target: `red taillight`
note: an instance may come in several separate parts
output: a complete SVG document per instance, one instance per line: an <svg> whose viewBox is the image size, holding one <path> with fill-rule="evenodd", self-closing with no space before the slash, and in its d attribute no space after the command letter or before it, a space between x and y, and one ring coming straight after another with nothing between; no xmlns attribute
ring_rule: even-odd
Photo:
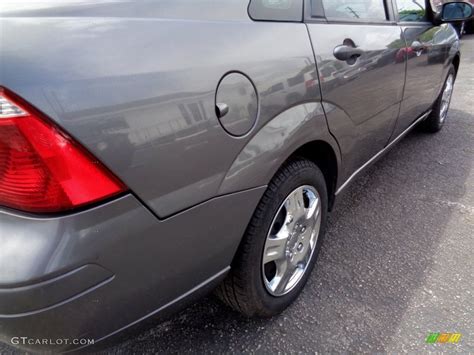
<svg viewBox="0 0 474 355"><path fill-rule="evenodd" d="M125 191L126 187L104 166L39 112L12 93L0 87L0 205L29 212L42 213L54 213L73 209L111 197Z"/></svg>

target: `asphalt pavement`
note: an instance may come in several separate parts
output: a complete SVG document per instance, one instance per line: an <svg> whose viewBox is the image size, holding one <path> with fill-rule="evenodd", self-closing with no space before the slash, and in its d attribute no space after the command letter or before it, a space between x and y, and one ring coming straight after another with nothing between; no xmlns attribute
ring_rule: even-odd
<svg viewBox="0 0 474 355"><path fill-rule="evenodd" d="M211 296L195 304L167 321L107 350L111 353L195 353L250 352L265 353L364 352L474 352L474 141L474 36L465 36L462 41L462 60L447 123L441 132L435 135L413 131L383 158L370 168L349 187L330 216L328 229L318 262L305 289L295 304L278 317L262 320L249 320L232 311ZM430 332L453 332L462 334L459 344L428 344L424 341Z"/></svg>

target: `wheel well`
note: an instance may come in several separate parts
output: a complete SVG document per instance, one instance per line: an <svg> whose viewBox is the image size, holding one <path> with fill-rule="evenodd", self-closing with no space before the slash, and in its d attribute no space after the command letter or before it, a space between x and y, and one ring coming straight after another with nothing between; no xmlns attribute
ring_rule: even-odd
<svg viewBox="0 0 474 355"><path fill-rule="evenodd" d="M453 59L453 62L452 62L455 68L455 74L457 75L458 70L460 63L460 57L459 52L458 55L457 53Z"/></svg>
<svg viewBox="0 0 474 355"><path fill-rule="evenodd" d="M299 157L303 157L315 163L321 170L325 179L328 192L329 209L331 210L334 202L338 171L337 160L335 153L331 146L327 143L323 141L314 141L304 145L294 152L290 158L297 156Z"/></svg>

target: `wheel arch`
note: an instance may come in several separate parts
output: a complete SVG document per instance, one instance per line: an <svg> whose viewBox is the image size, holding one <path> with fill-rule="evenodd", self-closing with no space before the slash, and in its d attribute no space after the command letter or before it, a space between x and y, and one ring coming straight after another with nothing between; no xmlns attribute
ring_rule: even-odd
<svg viewBox="0 0 474 355"><path fill-rule="evenodd" d="M326 179L332 207L336 185L341 161L339 148L335 139L329 132L324 111L320 103L307 103L292 108L282 113L263 126L250 140L235 159L229 168L219 188L219 194L231 193L268 184L280 168L290 159L296 156L302 156L314 162L322 171Z"/></svg>
<svg viewBox="0 0 474 355"><path fill-rule="evenodd" d="M329 210L331 210L334 204L338 173L338 162L336 153L331 145L324 141L320 140L316 140L306 143L299 148L286 160L289 160L295 157L302 157L311 161L316 164L323 173L328 191Z"/></svg>

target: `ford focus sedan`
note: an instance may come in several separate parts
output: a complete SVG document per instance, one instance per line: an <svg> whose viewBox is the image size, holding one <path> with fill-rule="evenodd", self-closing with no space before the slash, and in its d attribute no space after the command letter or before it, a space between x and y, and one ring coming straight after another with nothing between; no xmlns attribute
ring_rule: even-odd
<svg viewBox="0 0 474 355"><path fill-rule="evenodd" d="M449 120L449 106L460 61L459 39L452 25L473 17L469 3L446 3L440 13L434 13L428 3L405 0L132 0L96 2L84 0L32 2L3 0L0 14L0 340L29 350L69 351L103 343L151 318L163 317L212 290L230 307L250 317L271 317L283 311L297 298L313 270L324 235L327 217L345 187L417 125L434 134Z"/></svg>

